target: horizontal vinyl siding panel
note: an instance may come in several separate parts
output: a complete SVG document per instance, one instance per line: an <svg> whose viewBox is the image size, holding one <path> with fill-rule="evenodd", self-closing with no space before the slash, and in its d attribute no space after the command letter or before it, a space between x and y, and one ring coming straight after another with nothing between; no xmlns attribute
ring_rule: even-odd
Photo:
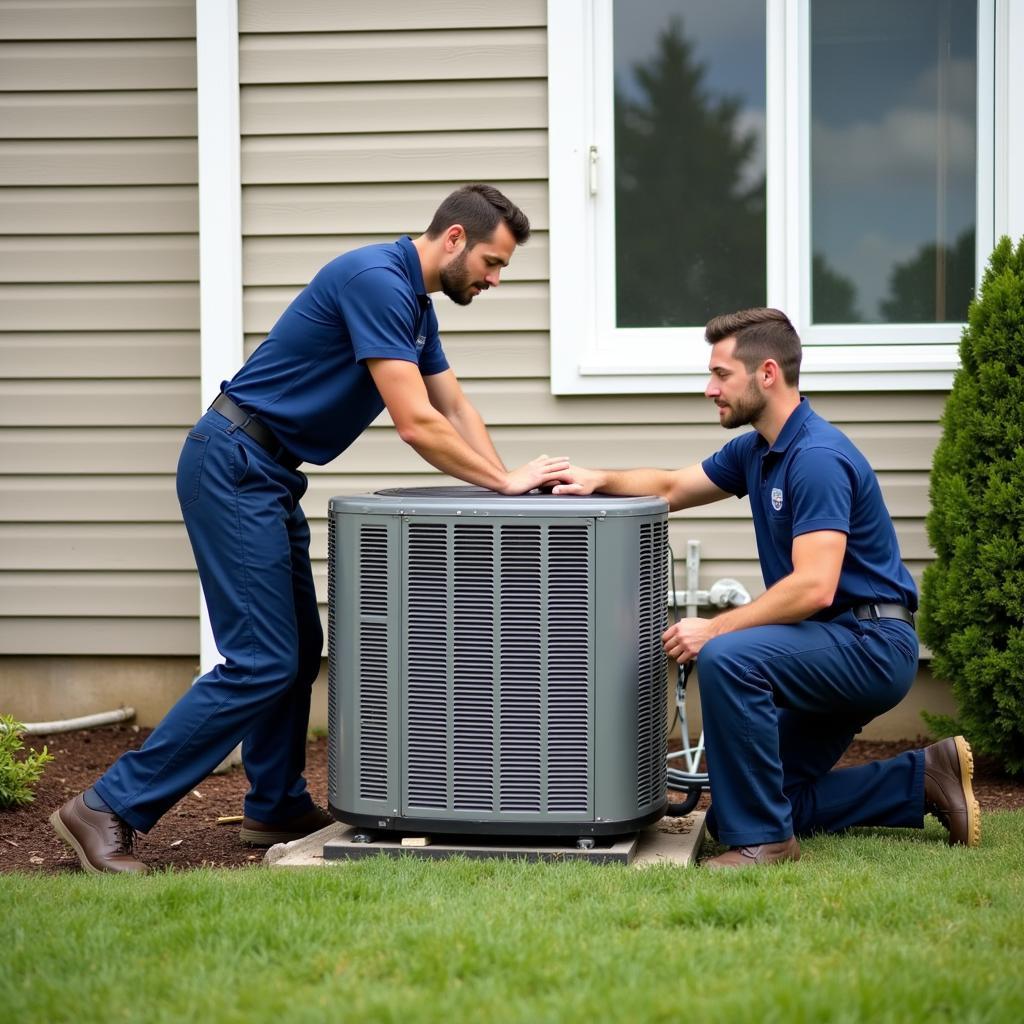
<svg viewBox="0 0 1024 1024"><path fill-rule="evenodd" d="M197 419L200 411L195 380L154 380L0 381L0 427L13 427L30 423L35 427L148 426L189 426Z"/></svg>
<svg viewBox="0 0 1024 1024"><path fill-rule="evenodd" d="M72 476L6 476L0 486L0 522L16 523L141 522L166 522L181 525L181 514L177 499L174 479L171 475L108 476Z"/></svg>
<svg viewBox="0 0 1024 1024"><path fill-rule="evenodd" d="M176 496L175 481L171 475L144 475L32 476L6 476L0 489L0 523L148 523L174 523L181 529L181 514ZM326 519L329 499L340 494L371 493L384 488L454 485L461 483L432 471L424 464L424 473L398 475L325 475L314 477L302 504L311 519Z"/></svg>
<svg viewBox="0 0 1024 1024"><path fill-rule="evenodd" d="M53 185L163 185L194 184L197 180L197 145L195 139L138 139L134 140L44 140L0 142L0 186Z"/></svg>
<svg viewBox="0 0 1024 1024"><path fill-rule="evenodd" d="M328 185L251 185L242 189L243 235L329 235L366 233L396 235L403 233L420 234L425 230L441 200L463 182L451 180L443 184L406 183ZM547 230L547 182L519 182L491 181L526 212L535 230Z"/></svg>
<svg viewBox="0 0 1024 1024"><path fill-rule="evenodd" d="M245 285L255 286L306 285L322 266L338 256L365 245L394 242L395 235L318 236L275 236L246 238L244 246L243 271ZM546 232L533 232L526 244L517 248L508 268L502 270L501 282L546 280L548 276L548 236ZM5 250L0 239L0 261Z"/></svg>
<svg viewBox="0 0 1024 1024"><path fill-rule="evenodd" d="M198 618L126 618L122 616L77 618L50 616L36 618L22 617L0 618L0 652L17 655L129 656L180 656L197 654L199 646Z"/></svg>
<svg viewBox="0 0 1024 1024"><path fill-rule="evenodd" d="M171 283L111 284L103 283L85 285L63 284L0 285L0 305L4 310L7 330L18 331L36 329L48 332L70 330L197 330L199 326L198 284Z"/></svg>
<svg viewBox="0 0 1024 1024"><path fill-rule="evenodd" d="M7 234L67 236L73 234L108 235L196 232L198 228L198 194L196 185L175 186L11 188L0 189L0 227Z"/></svg>
<svg viewBox="0 0 1024 1024"><path fill-rule="evenodd" d="M110 524L80 523L0 524L0 571L36 570L51 571L151 571L170 570L187 573L194 571L194 562L183 523L148 523L134 522Z"/></svg>
<svg viewBox="0 0 1024 1024"><path fill-rule="evenodd" d="M267 35L241 35L239 51L240 81L244 84L380 81L399 81L546 77L546 29L539 27L429 31L392 31L351 33L298 33Z"/></svg>
<svg viewBox="0 0 1024 1024"><path fill-rule="evenodd" d="M0 121L4 126L4 136L11 139L84 138L96 139L119 138L161 138L194 137L197 130L196 93L190 89L131 92L126 91L19 93L0 94Z"/></svg>
<svg viewBox="0 0 1024 1024"><path fill-rule="evenodd" d="M497 177L527 179L544 177L547 172L546 132L533 130L505 131L426 132L411 134L259 136L242 140L242 185L294 183L373 183L417 181L447 181L456 165L465 179L487 181ZM0 144L0 176L5 173L5 148ZM8 183L23 184L21 177ZM28 146L24 142L10 146Z"/></svg>
<svg viewBox="0 0 1024 1024"><path fill-rule="evenodd" d="M496 4L488 0L431 0L430 4L417 0L390 0L385 4L339 3L335 0L290 0L287 4L277 0L239 0L239 30L244 33L331 31L358 32L380 30L460 28L469 24L478 27L546 26L546 0L517 0L513 3Z"/></svg>
<svg viewBox="0 0 1024 1024"><path fill-rule="evenodd" d="M52 332L0 334L0 363L7 378L33 378L46 379L81 378L199 377L199 337L197 332L117 332L99 331L94 333L72 332Z"/></svg>
<svg viewBox="0 0 1024 1024"><path fill-rule="evenodd" d="M0 621L7 616L30 617L90 617L123 616L127 618L198 617L199 588L195 572L35 572L0 572Z"/></svg>
<svg viewBox="0 0 1024 1024"><path fill-rule="evenodd" d="M196 82L195 42L191 39L159 40L131 39L122 41L60 41L0 43L0 90L15 91L97 90L194 89Z"/></svg>
<svg viewBox="0 0 1024 1024"><path fill-rule="evenodd" d="M506 379L545 376L549 373L550 359L549 336L542 332L513 332L498 330L484 334L479 332L451 333L442 336L443 348L451 365L460 378L486 377L499 374Z"/></svg>
<svg viewBox="0 0 1024 1024"><path fill-rule="evenodd" d="M149 427L117 428L54 428L21 427L17 428L0 428L0 462L6 473L17 475L40 475L133 474L174 473L184 436L180 427L160 428Z"/></svg>
<svg viewBox="0 0 1024 1024"><path fill-rule="evenodd" d="M442 335L450 331L520 330L529 331L547 330L549 317L548 287L546 283L511 283L490 291L465 307L458 307L448 302L438 302L435 306ZM293 287L284 289L276 288L246 288L243 302L245 330L254 333L267 333L300 289Z"/></svg>
<svg viewBox="0 0 1024 1024"><path fill-rule="evenodd" d="M718 426L692 427L682 432L670 425L640 425L636 424L577 426L535 424L528 426L495 426L490 434L507 465L519 465L544 452L569 455L579 465L624 468L645 465L674 468L696 463L721 446L726 439ZM878 436L876 425L862 425L849 433L877 470L924 470L930 463L931 453L938 436L937 424L903 432L896 443L890 436ZM410 447L401 443L392 428L371 428L330 467L334 471L365 473L377 471L391 473L415 472L420 458ZM325 472L324 468L307 465L309 473Z"/></svg>
<svg viewBox="0 0 1024 1024"><path fill-rule="evenodd" d="M547 127L547 89L544 79L490 80L347 83L327 83L316 85L249 85L242 91L240 112L242 133L247 136L334 133L458 131L481 129L537 129Z"/></svg>
<svg viewBox="0 0 1024 1024"><path fill-rule="evenodd" d="M805 392L815 412L842 429L850 422L881 423L887 425L895 435L902 429L900 424L915 421L930 423L937 423L942 414L947 396L945 392L916 391L900 393L897 397L890 393L838 393L819 394Z"/></svg>
<svg viewBox="0 0 1024 1024"><path fill-rule="evenodd" d="M198 281L199 274L197 237L193 234L180 235L30 236L0 238L0 280L11 283L44 283L157 281L161 282Z"/></svg>
<svg viewBox="0 0 1024 1024"><path fill-rule="evenodd" d="M195 0L120 0L116 2L97 0L25 0L18 2L5 1L0 9L0 32L5 40L31 40L80 39L93 40L153 38L186 38L195 36Z"/></svg>

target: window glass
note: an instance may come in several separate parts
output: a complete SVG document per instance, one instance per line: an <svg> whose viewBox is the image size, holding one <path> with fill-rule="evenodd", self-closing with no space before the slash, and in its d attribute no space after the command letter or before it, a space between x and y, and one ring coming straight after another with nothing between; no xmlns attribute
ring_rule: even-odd
<svg viewBox="0 0 1024 1024"><path fill-rule="evenodd" d="M614 65L616 326L622 327L702 326L711 316L739 308L763 305L766 300L765 138L766 21L764 0L646 0L642 5L616 0L614 7Z"/></svg>
<svg viewBox="0 0 1024 1024"><path fill-rule="evenodd" d="M899 323L964 321L975 276L977 0L812 0L811 8L811 174L812 320L817 323Z"/></svg>

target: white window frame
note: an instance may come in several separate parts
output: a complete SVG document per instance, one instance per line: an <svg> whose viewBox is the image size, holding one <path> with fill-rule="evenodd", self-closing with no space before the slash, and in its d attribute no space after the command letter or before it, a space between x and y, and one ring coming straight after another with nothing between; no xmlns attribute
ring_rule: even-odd
<svg viewBox="0 0 1024 1024"><path fill-rule="evenodd" d="M616 328L614 318L614 177L612 0L548 0L549 172L551 284L551 385L553 394L646 393L700 390L705 385L707 354L702 328ZM767 168L767 303L787 311L805 343L801 383L805 390L863 390L948 389L953 379L962 324L811 325L810 318L809 0L767 0L766 162ZM1024 12L1009 0L979 0L976 254L976 279L980 278L997 236L1022 228L1020 190L1009 183L1021 180L1024 73L1010 64L1010 54L1024 52Z"/></svg>

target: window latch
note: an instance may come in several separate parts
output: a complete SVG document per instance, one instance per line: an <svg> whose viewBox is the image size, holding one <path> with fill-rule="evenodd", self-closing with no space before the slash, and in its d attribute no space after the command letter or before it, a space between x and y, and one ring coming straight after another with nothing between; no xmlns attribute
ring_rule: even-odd
<svg viewBox="0 0 1024 1024"><path fill-rule="evenodd" d="M588 153L588 170L589 192L590 196L595 196L598 191L598 150L596 145L590 145Z"/></svg>

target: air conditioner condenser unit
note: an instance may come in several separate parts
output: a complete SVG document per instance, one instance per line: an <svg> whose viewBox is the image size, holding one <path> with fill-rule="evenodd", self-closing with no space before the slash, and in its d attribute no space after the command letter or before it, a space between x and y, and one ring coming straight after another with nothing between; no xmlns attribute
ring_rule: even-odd
<svg viewBox="0 0 1024 1024"><path fill-rule="evenodd" d="M660 640L666 624L667 560L667 507L661 499L537 494L509 497L473 487L433 487L333 498L329 505L329 805L336 819L369 829L505 836L597 836L629 833L661 817L666 805L666 663Z"/></svg>

